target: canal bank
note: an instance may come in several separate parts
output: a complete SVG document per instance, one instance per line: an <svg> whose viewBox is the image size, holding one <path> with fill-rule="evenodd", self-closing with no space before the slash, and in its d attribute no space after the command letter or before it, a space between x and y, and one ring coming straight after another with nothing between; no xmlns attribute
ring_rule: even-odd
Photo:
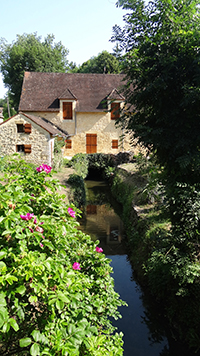
<svg viewBox="0 0 200 356"><path fill-rule="evenodd" d="M146 177L136 170L131 172L125 167L121 165L116 168L104 166L106 175L109 180L111 192L123 206L123 211L122 216L127 235L128 249L128 253L136 278L142 288L150 294L157 304L161 304L161 314L167 326L167 336L169 341L170 349L187 356L199 355L199 347L200 343L198 334L199 326L199 297L200 293L198 284L188 283L187 271L185 267L185 260L174 258L174 252L171 246L169 237L170 231L170 225L163 213L153 201L155 190L153 186L153 196L145 189L146 182L145 181ZM177 270L180 275L175 276L170 273ZM172 355L174 351L170 354L166 351L161 355ZM101 166L97 160L95 156L96 166ZM188 291L188 295L183 294L184 291ZM147 196L148 204L144 203ZM180 267L180 261L184 264ZM185 281L185 285L181 284ZM183 289L179 286L183 285Z"/></svg>
<svg viewBox="0 0 200 356"><path fill-rule="evenodd" d="M122 299L128 303L128 307L121 307L119 311L122 315L122 319L112 320L113 325L117 327L119 332L122 331L124 335L124 356L136 355L137 356L157 356L161 355L162 351L168 349L168 342L165 336L164 325L163 319L158 331L158 323L151 317L150 321L151 329L146 321L147 308L144 307L142 297L143 294L139 285L134 278L132 267L127 254L126 239L123 223L120 217L122 214L122 206L113 198L108 185L105 181L93 180L85 180L86 194L86 204L83 210L83 218L79 220L81 230L90 235L93 240L99 240L106 256L110 259L110 263L113 268L113 274L115 289L120 295ZM159 338L154 338L155 334L159 334Z"/></svg>

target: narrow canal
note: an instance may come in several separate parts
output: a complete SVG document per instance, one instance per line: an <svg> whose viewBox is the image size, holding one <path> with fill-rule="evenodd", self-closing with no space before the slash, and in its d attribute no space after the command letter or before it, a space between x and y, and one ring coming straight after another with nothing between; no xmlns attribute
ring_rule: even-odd
<svg viewBox="0 0 200 356"><path fill-rule="evenodd" d="M111 264L114 272L113 276L115 283L115 290L120 294L121 298L128 303L128 307L121 307L120 312L123 318L113 322L113 324L118 327L118 330L123 332L124 336L124 356L173 356L169 351L168 342L165 336L164 320L159 317L159 309L147 298L134 278L134 272L129 261L126 251L125 237L122 222L119 216L121 215L121 206L111 197L109 188L104 181L95 181L85 180L87 202L82 218L80 222L82 230L91 236L94 241L98 239L107 257L111 260Z"/></svg>

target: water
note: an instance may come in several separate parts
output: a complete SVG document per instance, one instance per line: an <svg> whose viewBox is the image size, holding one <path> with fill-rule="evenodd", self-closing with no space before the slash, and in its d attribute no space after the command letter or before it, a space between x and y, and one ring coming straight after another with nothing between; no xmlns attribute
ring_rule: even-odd
<svg viewBox="0 0 200 356"><path fill-rule="evenodd" d="M128 302L128 307L121 307L120 312L123 318L112 322L124 335L124 356L153 356L170 355L167 350L168 348L168 343L165 337L164 322L159 316L158 309L154 313L155 305L148 305L148 301L144 297L143 292L133 277L133 271L126 252L123 224L119 216L121 209L120 205L115 202L110 195L109 188L103 181L86 181L87 195L87 203L81 224L81 229L92 237L92 239L100 241L100 246L104 249L104 253L111 259L111 265L114 271L113 277L115 282L115 289L120 295L122 300ZM155 320L151 319L152 314L155 314ZM143 304L145 299L146 310Z"/></svg>

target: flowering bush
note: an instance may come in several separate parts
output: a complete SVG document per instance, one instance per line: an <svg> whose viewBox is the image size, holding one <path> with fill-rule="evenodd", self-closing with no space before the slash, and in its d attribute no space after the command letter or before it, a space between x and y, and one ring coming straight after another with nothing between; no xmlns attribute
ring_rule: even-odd
<svg viewBox="0 0 200 356"><path fill-rule="evenodd" d="M39 171L22 161L13 160L3 178L6 184L0 184L0 237L1 241L0 260L0 342L2 355L49 355L100 356L104 355L119 356L123 354L122 334L117 333L110 320L112 316L115 320L120 316L117 310L118 306L124 304L114 290L109 261L101 251L96 250L98 242L94 242L86 235L76 228L78 224L74 215L79 216L79 211L73 207L67 207L62 195L57 194L59 187L58 182L52 179L46 179L46 170Z"/></svg>
<svg viewBox="0 0 200 356"><path fill-rule="evenodd" d="M36 168L37 172L42 172L43 171L47 173L47 174L50 173L52 168L50 166L43 164L41 165L40 166Z"/></svg>

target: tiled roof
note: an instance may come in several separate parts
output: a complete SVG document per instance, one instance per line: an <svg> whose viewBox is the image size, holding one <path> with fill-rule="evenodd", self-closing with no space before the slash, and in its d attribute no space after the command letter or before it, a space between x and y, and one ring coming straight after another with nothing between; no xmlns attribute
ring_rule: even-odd
<svg viewBox="0 0 200 356"><path fill-rule="evenodd" d="M20 111L19 116L20 114L26 117L51 134L51 135L56 136L61 136L64 138L68 137L70 135L64 130L63 130L56 125L51 123L51 122L46 119L32 115L28 115ZM4 124L8 121L12 119L13 117L10 118L0 124L0 126ZM14 117L19 115L18 114L14 116Z"/></svg>
<svg viewBox="0 0 200 356"><path fill-rule="evenodd" d="M76 100L76 110L80 112L96 112L105 110L105 103L103 106L103 101L105 102L108 97L111 98L113 91L114 99L117 100L123 100L122 94L120 94L120 90L123 84L123 75L119 74L100 74L66 73L49 73L25 72L19 108L20 111L33 111L59 111L59 99L63 99Z"/></svg>

